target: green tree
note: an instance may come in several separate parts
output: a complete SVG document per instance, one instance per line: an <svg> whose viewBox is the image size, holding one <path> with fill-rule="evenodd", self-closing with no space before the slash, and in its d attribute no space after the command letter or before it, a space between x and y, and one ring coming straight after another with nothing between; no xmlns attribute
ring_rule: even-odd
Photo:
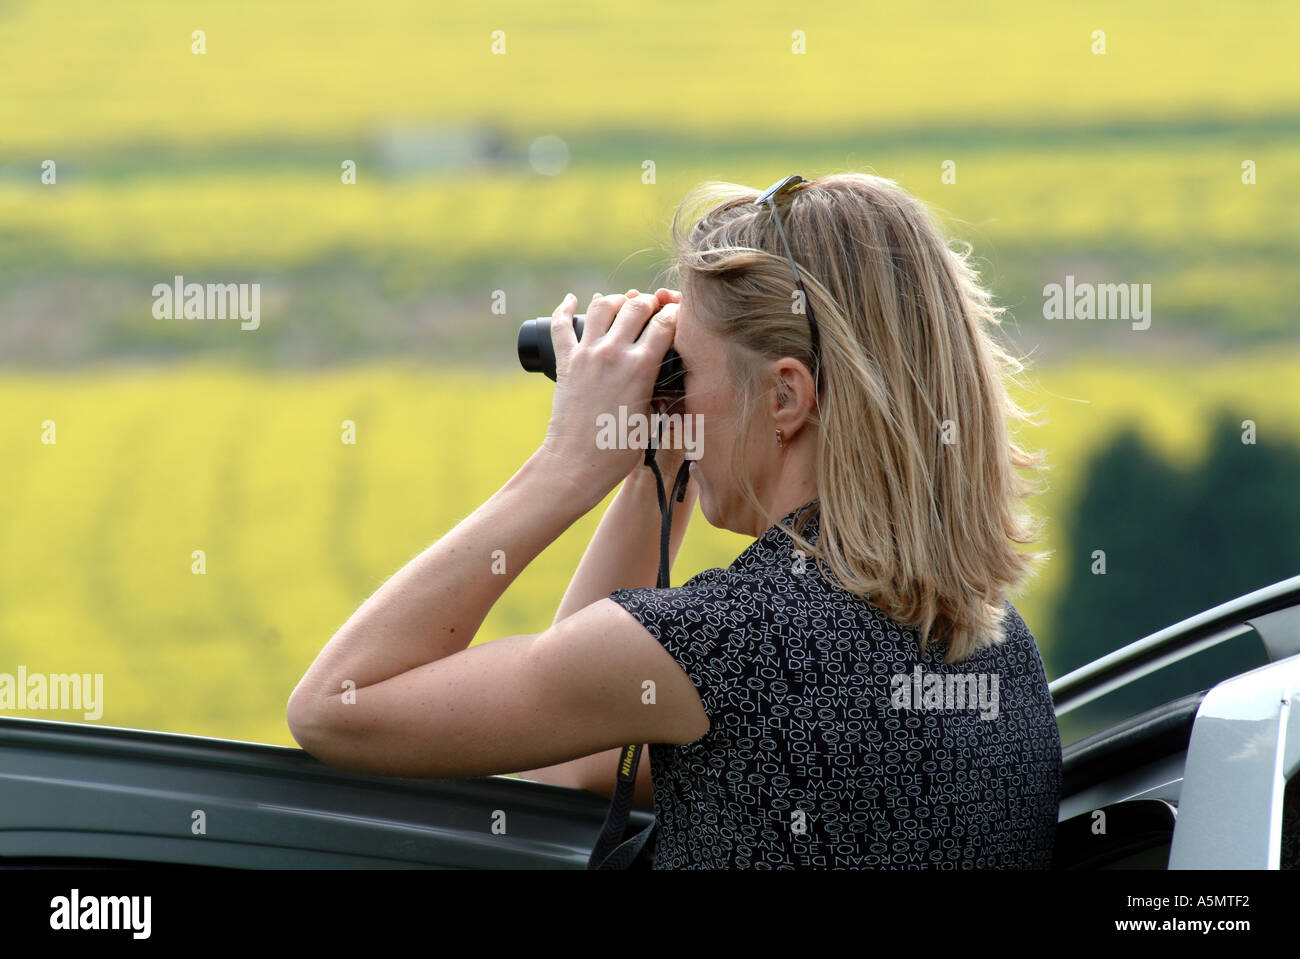
<svg viewBox="0 0 1300 959"><path fill-rule="evenodd" d="M1300 453L1293 445L1264 436L1243 444L1242 417L1220 410L1211 428L1208 456L1198 468L1182 473L1148 448L1131 425L1122 429L1092 460L1082 494L1070 524L1069 575L1054 614L1048 658L1050 674L1056 677L1169 625L1248 592L1300 573L1300 502L1295 495ZM1211 685L1219 678L1257 665L1265 660L1254 637L1233 641L1180 662L1100 700L1095 708L1098 718L1116 719Z"/></svg>

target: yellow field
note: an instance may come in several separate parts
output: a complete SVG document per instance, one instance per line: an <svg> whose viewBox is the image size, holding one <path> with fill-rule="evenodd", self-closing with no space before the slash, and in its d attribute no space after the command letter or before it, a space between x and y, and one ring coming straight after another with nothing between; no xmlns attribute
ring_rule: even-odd
<svg viewBox="0 0 1300 959"><path fill-rule="evenodd" d="M9 4L0 19L0 124L11 147L21 152L134 142L191 143L271 136L327 137L364 133L380 120L435 116L457 119L498 118L507 128L551 132L588 126L787 132L951 122L982 127L989 120L1083 122L1174 113L1257 115L1292 106L1300 96L1294 53L1300 46L1300 18L1289 0L1262 0L1242 9L1210 1L1093 2L1085 9L1019 0L974 6L955 0L909 4L835 4L803 9L768 0L735 5L667 1L654 4L488 2L462 7L402 0L369 4L135 1L127 5L60 2ZM1106 55L1092 54L1094 30L1106 31ZM206 54L191 53L194 30L206 31ZM505 55L492 55L493 30L505 31ZM806 54L791 54L794 31L804 31Z"/></svg>
<svg viewBox="0 0 1300 959"><path fill-rule="evenodd" d="M549 412L550 384L521 374L498 377L384 365L330 374L269 376L229 369L187 366L78 375L9 375L0 380L0 459L6 466L0 477L0 662L42 672L102 672L106 678L103 723L292 744L282 717L287 696L319 648L368 592L492 493L539 443ZM1047 546L1059 552L1016 603L1032 628L1037 629L1072 558L1057 521L1074 502L1084 460L1120 423L1131 419L1168 457L1188 466L1198 458L1208 410L1225 399L1265 430L1300 441L1300 399L1274 386L1300 376L1300 354L1272 353L1195 370L1090 362L1038 371L1022 402L1044 409L1051 422L1024 441L1049 449L1052 489L1034 507L1050 518ZM523 573L486 623L479 640L546 628L598 514L591 514ZM678 584L700 569L728 564L749 540L710 528L698 512L673 578ZM357 445L340 442L340 423L357 422ZM191 573L193 550L206 551L206 575ZM55 421L56 444L41 444L42 423ZM32 711L20 715L80 721L80 715Z"/></svg>
<svg viewBox="0 0 1300 959"><path fill-rule="evenodd" d="M611 250L630 252L665 238L673 210L690 185L717 176L764 187L774 175L766 158L711 168L700 163L665 169L655 185L642 185L638 166L584 168L576 176L553 179L528 174L480 173L447 180L379 180L362 173L355 188L340 185L336 163L311 177L302 173L233 172L218 179L162 174L49 190L14 184L0 185L0 200L12 231L62 250L74 263L178 263L193 269L236 265L272 269L295 267L340 253L361 263L405 256L447 264L478 260L610 254ZM1229 249L1241 244L1300 246L1300 154L1289 144L1254 143L1248 153L1217 144L1188 155L1186 142L1143 142L1139 153L1081 149L1061 157L1041 149L979 151L958 161L956 184L940 184L940 164L947 153L892 153L828 159L817 173L849 168L889 176L948 215L957 229L973 242L1031 244L1127 243L1151 249L1196 253L1215 246ZM1260 186L1241 184L1241 160L1254 159L1260 172Z"/></svg>

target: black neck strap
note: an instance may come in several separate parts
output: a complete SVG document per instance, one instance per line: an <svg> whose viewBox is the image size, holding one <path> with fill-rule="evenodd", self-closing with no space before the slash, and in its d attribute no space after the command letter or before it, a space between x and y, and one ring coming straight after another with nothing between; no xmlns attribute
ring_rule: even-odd
<svg viewBox="0 0 1300 959"><path fill-rule="evenodd" d="M629 840L623 841L627 820L635 790L637 770L643 743L624 747L620 759L615 790L602 830L588 862L587 869L627 869L644 846L654 828L654 822ZM683 502L689 477L690 460L684 461L675 479L671 497L666 495L663 477L655 460L655 447L646 449L645 463L655 475L657 496L661 515L660 560L657 581L657 588L668 588L670 584L669 564L671 527L674 504Z"/></svg>

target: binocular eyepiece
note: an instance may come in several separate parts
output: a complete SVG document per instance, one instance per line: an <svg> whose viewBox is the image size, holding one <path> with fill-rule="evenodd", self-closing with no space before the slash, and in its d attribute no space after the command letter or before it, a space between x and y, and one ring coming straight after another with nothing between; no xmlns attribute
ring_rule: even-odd
<svg viewBox="0 0 1300 959"><path fill-rule="evenodd" d="M550 316L523 321L518 336L518 352L520 361L525 371L543 373L554 382L557 378L556 361L550 330L551 320ZM661 364L652 399L678 400L685 396L683 383L685 372L680 356L670 347ZM577 339L581 340L585 321L585 314L575 314L574 319L574 328Z"/></svg>

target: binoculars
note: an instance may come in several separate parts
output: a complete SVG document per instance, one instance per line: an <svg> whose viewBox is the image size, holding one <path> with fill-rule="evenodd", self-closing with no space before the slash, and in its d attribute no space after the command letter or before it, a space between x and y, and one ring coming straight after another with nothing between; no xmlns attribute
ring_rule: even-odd
<svg viewBox="0 0 1300 959"><path fill-rule="evenodd" d="M543 373L554 382L557 378L556 361L550 330L551 320L550 316L523 321L518 336L518 352L520 361L525 371ZM685 396L684 383L685 370L679 355L671 347L663 359L651 399L678 400ZM575 314L574 319L574 328L577 339L581 340L586 314Z"/></svg>

